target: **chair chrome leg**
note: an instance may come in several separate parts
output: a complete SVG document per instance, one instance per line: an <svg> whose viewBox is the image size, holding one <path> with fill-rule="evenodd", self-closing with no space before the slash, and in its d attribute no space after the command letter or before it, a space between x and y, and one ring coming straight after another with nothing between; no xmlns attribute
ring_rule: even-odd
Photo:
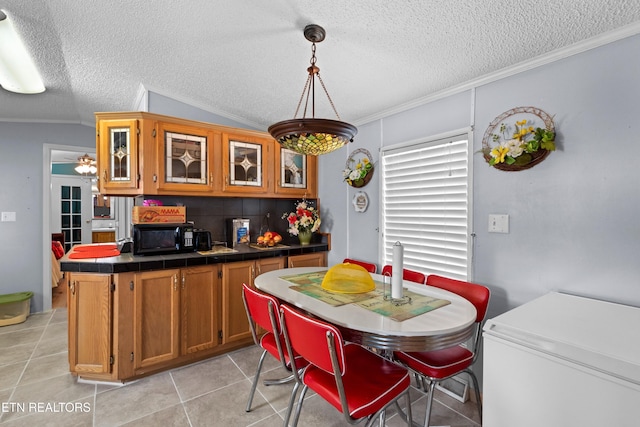
<svg viewBox="0 0 640 427"><path fill-rule="evenodd" d="M410 393L410 389L407 389L405 398L406 402L407 410L406 409L407 424L409 427L413 427L412 413L411 402Z"/></svg>
<svg viewBox="0 0 640 427"><path fill-rule="evenodd" d="M429 384L429 390L427 398L427 404L425 416L424 427L429 427L430 417L431 412L432 408L433 400L435 389L437 383L435 381L431 381Z"/></svg>
<svg viewBox="0 0 640 427"><path fill-rule="evenodd" d="M308 389L308 385L304 385L300 394L296 408L296 410L294 416L294 420L292 426L296 427L298 423L301 411L304 398Z"/></svg>
<svg viewBox="0 0 640 427"><path fill-rule="evenodd" d="M414 375L416 383L418 389L422 389L422 386L420 376L419 377L418 373L414 373Z"/></svg>
<svg viewBox="0 0 640 427"><path fill-rule="evenodd" d="M480 419L480 423L482 426L482 403L479 388L477 377L475 375L472 370L466 368L465 372L468 373L472 380L475 392L476 400L477 405Z"/></svg>
<svg viewBox="0 0 640 427"><path fill-rule="evenodd" d="M267 352L268 351L264 350L258 362L257 370L255 375L245 411L250 413L251 409L252 402L259 378L261 370Z"/></svg>
<svg viewBox="0 0 640 427"><path fill-rule="evenodd" d="M288 404L287 411L285 415L284 423L284 427L288 427L296 395L300 384L297 381L294 385Z"/></svg>
<svg viewBox="0 0 640 427"><path fill-rule="evenodd" d="M278 385L282 385L290 382L295 379L293 374L283 378L277 379L267 379L263 381L264 386Z"/></svg>

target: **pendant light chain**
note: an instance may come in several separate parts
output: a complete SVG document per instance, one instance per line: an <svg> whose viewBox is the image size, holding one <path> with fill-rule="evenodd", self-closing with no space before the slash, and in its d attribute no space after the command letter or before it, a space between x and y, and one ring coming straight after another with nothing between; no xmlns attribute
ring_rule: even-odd
<svg viewBox="0 0 640 427"><path fill-rule="evenodd" d="M341 120L340 116L332 100L320 75L320 70L316 65L317 59L316 54L316 45L315 41L312 45L312 55L310 61L311 66L307 69L309 74L299 100L294 116L295 119L298 115L299 111L306 93L305 107L303 111L303 118L306 117L309 101L309 96L311 96L312 110L312 117L315 117L315 77L317 77L326 96L338 120Z"/></svg>
<svg viewBox="0 0 640 427"><path fill-rule="evenodd" d="M309 24L304 29L305 38L312 43L311 65L307 68L308 76L293 119L281 121L269 126L268 130L272 137L278 141L282 147L302 154L315 156L329 153L351 142L357 133L357 128L349 123L342 122L334 104L319 73L320 69L316 65L317 60L316 53L316 43L324 40L325 32L323 28L314 24ZM315 118L315 79L316 75L338 120ZM313 117L306 117L310 100L312 105L311 113ZM305 103L302 118L297 118L301 108L304 99Z"/></svg>

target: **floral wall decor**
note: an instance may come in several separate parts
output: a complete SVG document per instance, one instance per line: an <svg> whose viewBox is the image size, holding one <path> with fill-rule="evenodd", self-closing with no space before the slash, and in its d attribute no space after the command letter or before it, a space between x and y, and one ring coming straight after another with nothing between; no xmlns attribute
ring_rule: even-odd
<svg viewBox="0 0 640 427"><path fill-rule="evenodd" d="M370 181L374 171L374 166L371 154L368 150L360 148L354 151L350 154L346 162L346 166L343 172L343 179L349 185L357 188L364 187Z"/></svg>
<svg viewBox="0 0 640 427"><path fill-rule="evenodd" d="M505 171L517 171L531 168L545 159L551 151L555 151L555 130L552 116L537 107L518 107L503 113L491 122L484 135L482 143L482 154L491 167Z"/></svg>

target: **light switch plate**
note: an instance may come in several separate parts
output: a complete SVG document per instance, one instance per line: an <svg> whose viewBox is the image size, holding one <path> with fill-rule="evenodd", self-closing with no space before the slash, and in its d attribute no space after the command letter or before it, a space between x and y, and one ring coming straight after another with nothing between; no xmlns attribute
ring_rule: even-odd
<svg viewBox="0 0 640 427"><path fill-rule="evenodd" d="M16 220L16 212L2 212L1 215L1 221L4 222L15 222Z"/></svg>
<svg viewBox="0 0 640 427"><path fill-rule="evenodd" d="M509 233L509 214L490 214L489 216L488 231L491 233Z"/></svg>

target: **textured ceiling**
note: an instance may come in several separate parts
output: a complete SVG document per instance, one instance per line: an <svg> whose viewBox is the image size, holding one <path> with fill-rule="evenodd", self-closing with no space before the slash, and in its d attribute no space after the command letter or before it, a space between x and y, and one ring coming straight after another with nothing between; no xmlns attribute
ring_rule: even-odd
<svg viewBox="0 0 640 427"><path fill-rule="evenodd" d="M317 66L342 119L357 124L384 113L409 105L436 93L554 51L623 28L635 34L640 22L640 0L373 0L363 1L255 0L139 1L123 0L0 0L0 8L11 17L31 51L48 91L39 95L18 95L0 89L0 121L29 121L94 123L93 112L134 110L142 87L262 129L277 121L292 118L306 78L311 52L310 43L303 38L302 30L307 23L321 24L327 31L327 39L317 45ZM321 92L316 91L316 117L336 118Z"/></svg>

